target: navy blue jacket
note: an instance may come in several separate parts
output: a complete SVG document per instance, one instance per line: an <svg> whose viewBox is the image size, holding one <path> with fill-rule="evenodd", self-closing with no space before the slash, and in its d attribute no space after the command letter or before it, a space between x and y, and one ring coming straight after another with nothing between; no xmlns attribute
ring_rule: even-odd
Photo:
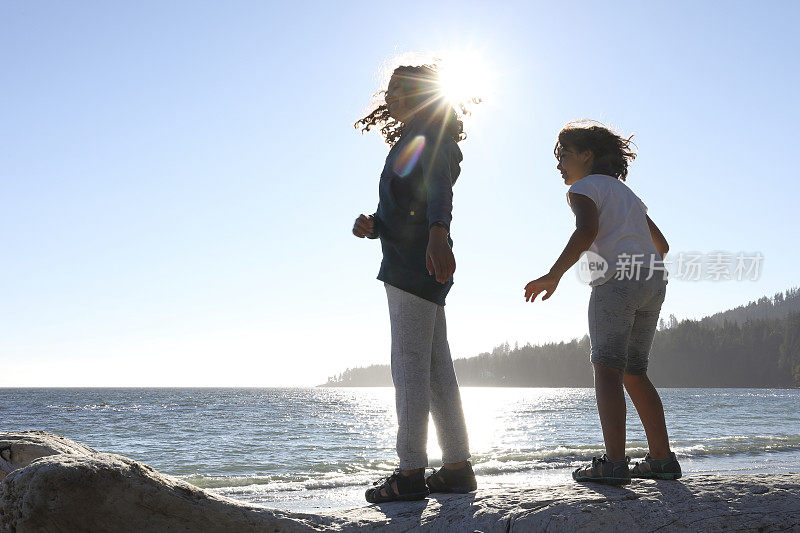
<svg viewBox="0 0 800 533"><path fill-rule="evenodd" d="M389 152L379 183L379 203L374 217L375 223L372 238L380 237L383 257L377 279L442 306L453 283L452 277L443 285L427 272L426 255L430 226L436 222L444 222L449 228L452 218L452 188L460 173L460 166L463 156L455 140L442 130L441 125L427 123L425 117L418 117L405 125L403 134ZM453 240L448 236L448 243L452 248Z"/></svg>

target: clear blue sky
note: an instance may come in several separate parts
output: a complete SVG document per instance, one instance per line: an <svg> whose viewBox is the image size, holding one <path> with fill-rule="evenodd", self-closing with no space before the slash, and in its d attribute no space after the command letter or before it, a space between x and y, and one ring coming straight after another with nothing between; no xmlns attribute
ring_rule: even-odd
<svg viewBox="0 0 800 533"><path fill-rule="evenodd" d="M671 244L671 253L727 251L764 254L758 281L671 281L662 314L697 318L798 284L794 200L800 192L796 171L800 39L796 30L800 9L795 2L532 3L402 2L172 2L4 2L0 8L0 240L2 279L0 306L0 386L251 386L312 385L347 367L389 361L389 330L384 288L375 278L380 260L379 244L350 235L353 218L377 206L377 181L387 149L376 134L361 136L351 127L379 85L379 66L397 53L461 49L478 51L490 65L492 91L467 124L462 174L456 186L452 235L458 267L446 309L453 356L472 356L499 343L563 341L585 334L589 288L569 272L550 301L524 304L523 286L550 268L574 226L551 150L557 131L568 120L587 116L634 134L640 152L627 183L640 195Z"/></svg>

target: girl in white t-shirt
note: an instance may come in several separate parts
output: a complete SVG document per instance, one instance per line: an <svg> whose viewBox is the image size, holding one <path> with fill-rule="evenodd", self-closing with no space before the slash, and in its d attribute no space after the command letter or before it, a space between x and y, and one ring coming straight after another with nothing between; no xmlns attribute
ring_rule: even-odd
<svg viewBox="0 0 800 533"><path fill-rule="evenodd" d="M555 152L561 177L569 188L567 200L576 217L576 228L563 252L547 274L527 284L525 288L526 301L534 302L539 293L546 292L542 300L548 299L554 292L563 274L587 251L587 280L592 287L589 305L589 329L596 395L606 452L601 458L593 458L592 465L573 471L575 481L592 481L611 484L628 484L632 477L676 479L682 475L676 456L670 449L662 402L646 373L648 357L668 282L662 261L669 248L666 239L647 214L647 207L624 183L628 173L628 163L635 158L630 138L624 138L596 122L581 121L567 124L558 135ZM648 455L629 470L625 449L626 407L623 386L633 401L645 429L649 447Z"/></svg>

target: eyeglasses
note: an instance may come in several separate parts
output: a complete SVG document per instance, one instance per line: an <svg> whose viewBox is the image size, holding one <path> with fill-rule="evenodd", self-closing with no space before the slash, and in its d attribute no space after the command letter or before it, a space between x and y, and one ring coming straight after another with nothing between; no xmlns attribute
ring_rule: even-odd
<svg viewBox="0 0 800 533"><path fill-rule="evenodd" d="M563 163L563 161L566 155L570 154L574 154L575 153L567 150L564 150L559 152L557 156L557 161L558 159L559 163Z"/></svg>

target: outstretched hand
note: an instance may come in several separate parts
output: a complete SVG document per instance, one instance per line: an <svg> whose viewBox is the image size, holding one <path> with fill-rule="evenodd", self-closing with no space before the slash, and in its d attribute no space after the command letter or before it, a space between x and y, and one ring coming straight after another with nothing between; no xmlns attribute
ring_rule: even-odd
<svg viewBox="0 0 800 533"><path fill-rule="evenodd" d="M538 295L543 292L547 293L542 297L542 301L547 300L555 291L561 278L549 273L541 277L528 283L525 287L525 301L533 303Z"/></svg>

